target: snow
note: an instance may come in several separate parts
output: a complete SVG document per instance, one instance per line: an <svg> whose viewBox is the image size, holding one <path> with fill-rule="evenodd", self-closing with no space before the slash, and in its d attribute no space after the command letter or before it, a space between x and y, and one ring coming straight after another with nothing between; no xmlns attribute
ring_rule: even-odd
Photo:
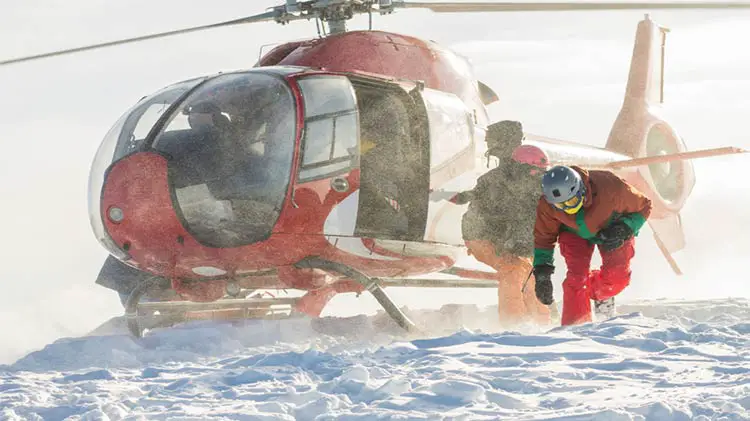
<svg viewBox="0 0 750 421"><path fill-rule="evenodd" d="M750 299L716 299L699 301L660 300L621 304L613 319L571 327L500 329L493 325L494 308L460 307L414 311L410 314L425 331L409 337L379 315L344 318L296 319L234 323L196 322L151 332L140 341L128 336L116 318L88 336L61 339L6 366L0 366L0 420L370 420L393 419L425 420L544 419L585 420L749 420L750 412Z"/></svg>

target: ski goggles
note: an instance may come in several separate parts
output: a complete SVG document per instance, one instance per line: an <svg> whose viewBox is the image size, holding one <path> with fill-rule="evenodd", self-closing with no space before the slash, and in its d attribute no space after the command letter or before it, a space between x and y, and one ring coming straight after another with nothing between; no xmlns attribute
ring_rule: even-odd
<svg viewBox="0 0 750 421"><path fill-rule="evenodd" d="M583 195L580 191L576 196L563 202L553 204L556 208L565 212L569 214L574 214L578 212L582 206L584 199Z"/></svg>

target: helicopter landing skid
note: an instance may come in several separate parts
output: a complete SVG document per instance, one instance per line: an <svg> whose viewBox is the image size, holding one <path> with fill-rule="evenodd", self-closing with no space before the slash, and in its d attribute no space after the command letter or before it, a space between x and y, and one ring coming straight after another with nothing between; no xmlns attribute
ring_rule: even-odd
<svg viewBox="0 0 750 421"><path fill-rule="evenodd" d="M169 327L179 323L198 320L220 320L224 321L250 319L286 319L298 316L295 306L300 298L224 298L211 302L171 301L139 302L150 292L168 290L171 286L168 280L158 277L151 277L138 284L129 295L125 305L125 315L130 333L137 338L143 337L144 331L162 327ZM348 266L316 257L309 257L295 264L300 268L315 268L339 273L359 283L370 292L396 324L408 332L414 332L419 329L395 304L383 289L379 283L388 284L388 279L381 280L369 277ZM391 280L397 287L405 280Z"/></svg>
<svg viewBox="0 0 750 421"><path fill-rule="evenodd" d="M379 284L377 279L369 277L346 265L316 257L307 257L294 265L299 268L319 269L339 273L361 284L365 289L369 291L392 319L402 328L408 332L414 332L418 330L416 326L395 304Z"/></svg>
<svg viewBox="0 0 750 421"><path fill-rule="evenodd" d="M127 321L128 329L132 335L139 338L143 337L145 331L157 328L169 327L182 322L202 320L219 320L223 321L255 319L275 320L295 317L294 305L299 298L224 298L211 302L169 301L151 302L140 302L141 298L150 291L159 290L169 288L169 284L162 278L150 278L136 286L127 299L125 306L125 314Z"/></svg>

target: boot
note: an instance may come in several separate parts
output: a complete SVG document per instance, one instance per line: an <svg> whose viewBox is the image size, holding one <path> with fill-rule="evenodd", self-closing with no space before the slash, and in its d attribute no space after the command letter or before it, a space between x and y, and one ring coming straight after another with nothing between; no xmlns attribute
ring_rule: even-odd
<svg viewBox="0 0 750 421"><path fill-rule="evenodd" d="M600 321L605 320L614 317L616 314L615 301L615 297L611 297L605 300L594 300L594 308L595 320Z"/></svg>

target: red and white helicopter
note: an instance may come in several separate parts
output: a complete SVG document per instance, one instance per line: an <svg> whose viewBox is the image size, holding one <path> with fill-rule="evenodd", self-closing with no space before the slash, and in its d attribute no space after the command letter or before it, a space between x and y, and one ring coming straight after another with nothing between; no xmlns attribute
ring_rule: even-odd
<svg viewBox="0 0 750 421"><path fill-rule="evenodd" d="M451 193L473 188L478 177L488 170L484 137L489 121L486 106L498 100L495 92L476 78L468 61L441 46L412 36L373 30L346 31L346 21L359 13L389 14L398 8L426 8L436 12L482 12L647 9L749 8L750 2L718 3L494 3L421 3L385 0L290 0L262 14L235 20L0 62L8 64L230 25L267 21L282 23L314 18L328 30L316 38L277 45L248 70L219 73L176 83L141 99L117 121L102 141L90 171L89 211L94 234L110 254L96 282L121 293L132 333L140 337L145 329L191 319L284 317L292 311L317 317L334 294L370 292L398 324L409 331L416 326L387 296L384 286L497 288L496 274L456 267L456 260L465 253L460 220L467 207L451 202ZM732 147L690 152L674 129L658 115L663 99L664 40L667 32L647 17L638 24L624 102L603 149L529 134L514 154L517 160L545 165L568 164L611 169L641 189L653 200L654 208L649 223L662 252L679 274L671 254L685 246L679 214L696 182L690 159L745 151ZM302 290L306 294L293 298L265 298L254 292L275 289ZM416 278L433 273L451 273L452 279Z"/></svg>

